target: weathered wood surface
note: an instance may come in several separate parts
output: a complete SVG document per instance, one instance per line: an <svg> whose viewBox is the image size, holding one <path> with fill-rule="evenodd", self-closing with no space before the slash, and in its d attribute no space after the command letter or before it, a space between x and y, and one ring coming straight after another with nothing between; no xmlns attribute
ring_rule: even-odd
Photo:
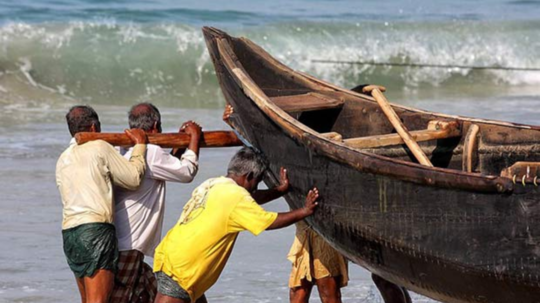
<svg viewBox="0 0 540 303"><path fill-rule="evenodd" d="M437 121L432 121L436 123L430 123L426 130L411 131L409 133L412 139L417 142L420 142L439 139L443 139L460 136L461 132L459 128L459 124L456 122L441 122L442 126L438 127L435 125L438 125ZM349 138L342 140L349 146L361 149L382 147L401 144L405 144L403 138L398 134L390 134L386 135L382 135L354 138Z"/></svg>
<svg viewBox="0 0 540 303"><path fill-rule="evenodd" d="M363 89L365 90L363 91L370 92L377 102L389 120L403 140L406 145L407 145L416 158L421 164L429 167L433 167L433 165L429 159L422 150L414 139L409 132L407 128L401 121L399 117L386 98L380 90L375 86L369 86Z"/></svg>
<svg viewBox="0 0 540 303"><path fill-rule="evenodd" d="M480 125L482 139L479 146L479 173L461 172L464 138L459 137L420 142L420 148L431 150L431 161L439 167L430 168L415 163L353 149L338 140L329 140L320 133L339 133L345 138L389 134L392 126L378 110L378 105L368 96L348 92L295 72L278 63L261 49L244 39L235 39L216 29L204 28L205 37L225 99L236 109L230 123L246 139L269 158L271 175L278 176L281 165L288 168L291 190L285 197L292 209L302 207L306 192L314 185L318 187L322 197L318 210L307 221L325 239L351 260L388 280L435 299L445 302L485 302L498 303L517 302L540 303L540 263L538 259L540 232L540 214L539 191L533 184L513 185L511 178L499 177L500 169L495 174L485 175L485 171L492 171L517 159L540 160L540 151L533 142L540 142L540 135L535 127L430 113L392 106L411 131L422 130L430 120L458 120L465 132L472 123ZM271 102L270 93L275 97L292 91L306 93L310 91L341 97L346 102L340 109L323 110L293 117ZM269 177L264 180L271 187L277 179ZM487 167L488 162L494 162L493 167ZM309 122L307 127L300 120Z"/></svg>
<svg viewBox="0 0 540 303"><path fill-rule="evenodd" d="M341 100L327 97L327 96L315 93L309 93L300 95L284 96L271 98L272 102L282 109L287 112L300 112L320 110L329 109L339 107L343 105L345 101Z"/></svg>
<svg viewBox="0 0 540 303"><path fill-rule="evenodd" d="M200 141L200 147L224 147L239 146L243 145L233 131L206 131L202 133ZM188 148L191 139L190 135L183 133L160 133L158 134L147 134L148 142L166 148ZM81 132L76 134L75 138L78 144L83 144L89 141L99 140L103 140L115 146L133 146L132 141L123 133L103 133Z"/></svg>
<svg viewBox="0 0 540 303"><path fill-rule="evenodd" d="M462 163L463 163L462 169L467 172L473 172L478 162L478 136L480 129L478 125L472 124L469 128L464 140L463 149L463 159Z"/></svg>

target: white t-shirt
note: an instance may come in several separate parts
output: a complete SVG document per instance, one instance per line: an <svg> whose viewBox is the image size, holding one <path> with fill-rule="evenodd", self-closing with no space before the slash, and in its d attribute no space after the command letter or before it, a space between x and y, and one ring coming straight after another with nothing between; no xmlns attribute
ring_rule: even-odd
<svg viewBox="0 0 540 303"><path fill-rule="evenodd" d="M137 250L148 256L153 257L155 249L160 242L163 222L165 193L165 181L188 183L192 181L198 170L197 155L188 148L180 160L156 145L148 144L146 155L146 170L143 181L138 189L134 191L125 190L121 188L115 188L115 216L114 221L118 242L119 251ZM133 149L119 151L129 160Z"/></svg>

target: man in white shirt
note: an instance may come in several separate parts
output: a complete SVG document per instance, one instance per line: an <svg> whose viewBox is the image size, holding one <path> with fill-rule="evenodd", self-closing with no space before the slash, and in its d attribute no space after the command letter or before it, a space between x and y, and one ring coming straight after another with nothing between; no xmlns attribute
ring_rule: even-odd
<svg viewBox="0 0 540 303"><path fill-rule="evenodd" d="M201 129L197 123L190 121L183 124L179 131L191 135L190 143L187 150L174 149L170 154L157 145L148 144L146 156L147 166L143 180L138 190L132 191L119 189L115 191L115 223L120 254L119 269L116 279L116 283L111 302L136 302L140 303L153 302L155 297L157 284L151 268L143 261L145 256L153 257L155 249L160 242L163 223L166 181L188 183L192 181L198 170L198 158ZM132 107L129 113L129 125L142 129L148 134L161 133L161 117L158 109L150 103L141 103ZM131 156L132 149L121 151L127 159Z"/></svg>

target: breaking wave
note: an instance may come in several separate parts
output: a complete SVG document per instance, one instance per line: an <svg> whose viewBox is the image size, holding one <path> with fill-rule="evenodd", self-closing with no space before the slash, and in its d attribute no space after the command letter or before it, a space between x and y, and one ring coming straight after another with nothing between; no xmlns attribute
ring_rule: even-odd
<svg viewBox="0 0 540 303"><path fill-rule="evenodd" d="M0 26L0 102L9 103L28 101L38 102L65 99L89 103L122 105L149 100L161 104L189 107L215 107L221 104L222 98L200 28L176 23L149 24L145 23L118 23L112 20L42 23L37 24L14 22ZM347 61L362 61L479 66L505 66L531 68L540 68L540 21L459 21L407 21L385 22L381 21L345 22L299 22L271 23L259 26L229 29L230 34L248 37L260 45L279 60L295 69L303 71L345 87L351 87L361 83L375 83L385 85L397 90L475 85L490 89L502 86L537 86L540 82L540 72L485 70L450 68L377 67L365 65L315 62L314 60Z"/></svg>

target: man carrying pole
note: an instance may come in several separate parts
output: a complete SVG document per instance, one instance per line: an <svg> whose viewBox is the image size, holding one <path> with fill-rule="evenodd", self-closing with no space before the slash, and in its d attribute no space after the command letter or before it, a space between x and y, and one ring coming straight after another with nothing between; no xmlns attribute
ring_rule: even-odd
<svg viewBox="0 0 540 303"><path fill-rule="evenodd" d="M139 186L145 171L146 134L141 130L134 129L124 131L135 145L129 160L119 155L112 145L100 140L78 145L73 138L70 145L61 155L56 165L56 182L61 195L63 206L63 220L62 224L63 246L69 267L74 273L83 303L108 303L113 288L118 259L117 243L113 221L113 185L133 190ZM81 132L101 132L98 114L90 106L73 106L65 117L72 137Z"/></svg>

